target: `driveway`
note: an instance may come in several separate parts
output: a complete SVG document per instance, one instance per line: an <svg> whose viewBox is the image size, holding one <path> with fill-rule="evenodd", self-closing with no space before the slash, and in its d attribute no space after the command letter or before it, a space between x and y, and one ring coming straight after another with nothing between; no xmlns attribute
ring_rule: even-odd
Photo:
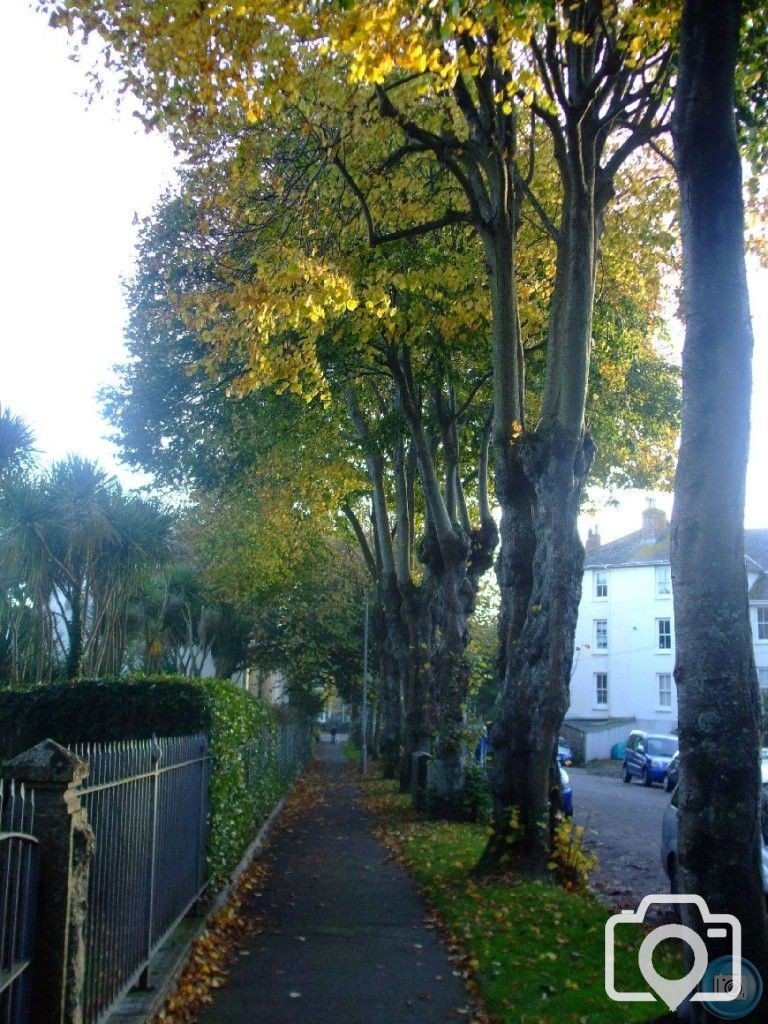
<svg viewBox="0 0 768 1024"><path fill-rule="evenodd" d="M585 847L599 857L599 867L591 874L591 884L612 906L635 907L645 895L670 892L668 882L660 862L661 823L664 811L670 798L661 786L646 787L636 781L625 785L619 776L611 777L595 775L581 768L569 767L568 771L573 782L575 822L586 827Z"/></svg>

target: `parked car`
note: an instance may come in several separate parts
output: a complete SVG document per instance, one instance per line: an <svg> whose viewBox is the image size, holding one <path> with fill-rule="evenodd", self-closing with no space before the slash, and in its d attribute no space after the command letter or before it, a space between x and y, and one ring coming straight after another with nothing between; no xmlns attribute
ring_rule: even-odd
<svg viewBox="0 0 768 1024"><path fill-rule="evenodd" d="M665 779L668 767L678 749L678 738L672 735L648 733L640 730L634 730L629 735L626 746L623 764L623 782L630 783L633 777L639 778L646 786L650 786L655 782L662 783Z"/></svg>
<svg viewBox="0 0 768 1024"><path fill-rule="evenodd" d="M574 812L572 784L571 785L569 776L562 764L558 761L560 776L561 800L561 807L563 814L567 817L572 817Z"/></svg>
<svg viewBox="0 0 768 1024"><path fill-rule="evenodd" d="M671 800L665 811L662 824L661 861L670 883L670 892L678 893L678 864L677 860L678 842L678 799L679 789L675 787ZM764 891L768 896L768 828L768 759L764 754L761 767L762 777L761 822L762 860L761 865Z"/></svg>
<svg viewBox="0 0 768 1024"><path fill-rule="evenodd" d="M560 764L564 766L568 766L573 763L573 752L571 747L561 735L558 739L558 748L557 757Z"/></svg>
<svg viewBox="0 0 768 1024"><path fill-rule="evenodd" d="M666 785L665 787L667 792L672 792L677 785L679 780L680 763L679 760L679 752L677 752L668 766L666 778Z"/></svg>

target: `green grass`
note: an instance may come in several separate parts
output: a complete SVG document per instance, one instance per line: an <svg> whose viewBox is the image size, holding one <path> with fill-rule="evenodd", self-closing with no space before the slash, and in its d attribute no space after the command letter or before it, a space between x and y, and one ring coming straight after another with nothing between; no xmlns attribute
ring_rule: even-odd
<svg viewBox="0 0 768 1024"><path fill-rule="evenodd" d="M343 752L347 760L358 765L361 761L362 753L359 747L355 745L353 741L349 740L344 745Z"/></svg>
<svg viewBox="0 0 768 1024"><path fill-rule="evenodd" d="M612 1002L604 990L604 926L611 912L591 898L564 891L557 886L515 879L509 882L479 882L469 879L469 871L479 858L487 837L484 828L474 825L432 822L418 818L410 808L408 798L395 792L395 784L374 779L366 783L369 801L390 841L398 847L403 861L420 884L428 900L442 918L450 937L467 953L467 967L476 980L481 997L493 1019L504 1024L627 1024L654 1019L667 1011L663 1003ZM637 953L644 935L638 926L622 926L616 957L616 981L619 991L648 991L637 967ZM664 977L680 977L684 972L680 951L666 943L659 946L653 964Z"/></svg>

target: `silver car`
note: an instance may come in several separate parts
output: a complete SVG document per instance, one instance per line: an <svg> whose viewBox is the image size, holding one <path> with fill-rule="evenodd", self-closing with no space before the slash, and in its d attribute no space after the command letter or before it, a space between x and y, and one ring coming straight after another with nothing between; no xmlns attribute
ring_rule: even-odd
<svg viewBox="0 0 768 1024"><path fill-rule="evenodd" d="M661 861L669 880L671 893L678 893L678 862L677 858L678 842L678 799L679 789L675 787L670 803L665 810L662 825ZM768 895L768 822L768 748L764 748L761 766L762 776L762 810L761 821L763 890Z"/></svg>

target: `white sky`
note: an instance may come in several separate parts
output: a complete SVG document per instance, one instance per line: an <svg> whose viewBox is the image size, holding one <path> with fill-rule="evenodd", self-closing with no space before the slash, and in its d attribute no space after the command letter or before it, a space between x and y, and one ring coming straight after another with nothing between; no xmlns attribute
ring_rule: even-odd
<svg viewBox="0 0 768 1024"><path fill-rule="evenodd" d="M170 147L158 136L148 136L126 110L118 116L110 100L87 108L82 96L84 72L69 60L66 32L50 30L44 17L26 7L24 0L9 0L3 11L5 50L0 66L0 106L6 154L0 173L4 201L0 249L0 297L2 304L0 347L0 402L25 418L35 431L42 460L60 458L70 452L97 459L129 485L138 479L119 466L116 450L104 439L109 429L101 418L95 392L111 379L111 366L122 359L122 331L125 318L120 281L130 275L137 230L132 226L133 215L147 216L173 174ZM752 457L749 465L746 526L768 528L768 272L752 276L752 298L756 340L752 421ZM584 529L597 522L604 542L639 528L644 492L621 495L621 508L601 511L595 519L584 517ZM671 512L671 495L657 497L657 504Z"/></svg>

